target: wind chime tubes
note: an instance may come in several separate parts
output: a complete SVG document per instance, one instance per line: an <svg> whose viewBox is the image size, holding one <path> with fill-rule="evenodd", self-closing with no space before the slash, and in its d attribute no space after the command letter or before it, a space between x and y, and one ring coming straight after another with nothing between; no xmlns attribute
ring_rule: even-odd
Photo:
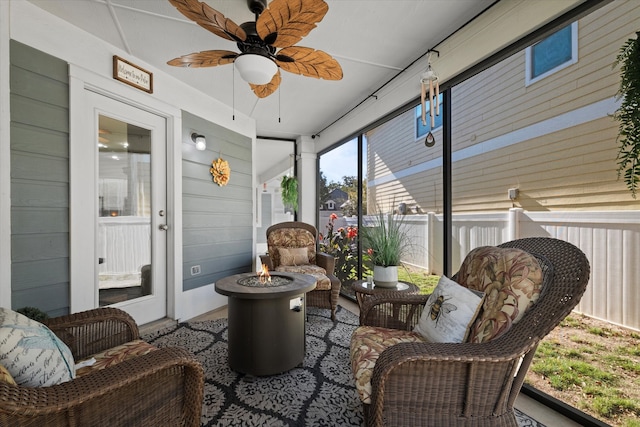
<svg viewBox="0 0 640 427"><path fill-rule="evenodd" d="M428 88L429 102L431 121L431 128L435 128L435 116L440 114L439 99L439 80L437 75L431 67L430 61L428 67L428 68L421 76L421 99L422 113L421 117L423 125L426 125L426 106L427 86Z"/></svg>

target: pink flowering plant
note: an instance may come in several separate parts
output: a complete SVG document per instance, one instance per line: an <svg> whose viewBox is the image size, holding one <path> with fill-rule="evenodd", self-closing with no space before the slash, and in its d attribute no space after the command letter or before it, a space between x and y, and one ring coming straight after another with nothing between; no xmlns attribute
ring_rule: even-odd
<svg viewBox="0 0 640 427"><path fill-rule="evenodd" d="M358 231L357 227L341 227L336 230L333 223L339 218L334 212L330 216L325 233L319 233L319 247L322 252L332 255L336 258L336 275L343 283L347 282L351 282L357 279L357 243Z"/></svg>

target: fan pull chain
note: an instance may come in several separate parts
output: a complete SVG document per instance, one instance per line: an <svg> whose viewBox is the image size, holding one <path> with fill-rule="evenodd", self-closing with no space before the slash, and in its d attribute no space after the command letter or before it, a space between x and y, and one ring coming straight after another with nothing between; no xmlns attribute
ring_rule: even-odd
<svg viewBox="0 0 640 427"><path fill-rule="evenodd" d="M280 86L278 89L278 123L281 123L281 85Z"/></svg>
<svg viewBox="0 0 640 427"><path fill-rule="evenodd" d="M232 120L235 121L235 73L235 60L233 63L232 88Z"/></svg>

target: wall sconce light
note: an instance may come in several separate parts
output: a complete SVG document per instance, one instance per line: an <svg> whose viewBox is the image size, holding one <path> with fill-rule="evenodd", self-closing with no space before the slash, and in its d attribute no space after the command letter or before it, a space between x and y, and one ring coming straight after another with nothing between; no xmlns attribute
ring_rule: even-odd
<svg viewBox="0 0 640 427"><path fill-rule="evenodd" d="M194 143L195 143L196 147L196 149L202 151L206 149L206 141L205 136L197 134L195 132L191 134L191 138Z"/></svg>

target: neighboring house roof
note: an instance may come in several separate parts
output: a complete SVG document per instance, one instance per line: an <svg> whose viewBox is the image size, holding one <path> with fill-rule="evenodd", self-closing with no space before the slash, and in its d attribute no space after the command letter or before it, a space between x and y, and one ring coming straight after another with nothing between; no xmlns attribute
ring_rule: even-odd
<svg viewBox="0 0 640 427"><path fill-rule="evenodd" d="M343 203L349 198L347 193L341 189L337 188L336 188L329 193L329 199L326 201L332 200L338 204Z"/></svg>

